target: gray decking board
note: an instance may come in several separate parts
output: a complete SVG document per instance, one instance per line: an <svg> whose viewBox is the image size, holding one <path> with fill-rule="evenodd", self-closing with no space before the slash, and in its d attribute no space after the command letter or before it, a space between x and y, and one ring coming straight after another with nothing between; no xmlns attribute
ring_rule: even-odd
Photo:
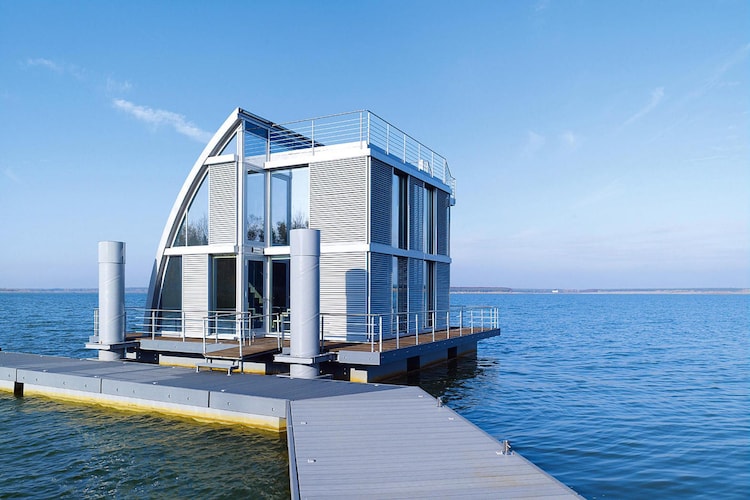
<svg viewBox="0 0 750 500"><path fill-rule="evenodd" d="M299 498L351 497L353 493L359 498L500 498L576 498L574 492L517 454L502 455L500 443L446 407L438 407L435 400L419 388L401 387L394 391L332 397L290 402L290 419L287 423L293 442L295 463L291 470L296 476Z"/></svg>
<svg viewBox="0 0 750 500"><path fill-rule="evenodd" d="M575 498L575 493L520 456L500 454L501 444L447 407L438 407L435 399L419 388L378 384L360 384L329 380L307 380L282 377L241 374L229 377L222 373L129 362L106 362L0 351L0 380L22 382L46 386L202 407L287 418L292 490L304 498L362 497L379 498L499 498Z"/></svg>

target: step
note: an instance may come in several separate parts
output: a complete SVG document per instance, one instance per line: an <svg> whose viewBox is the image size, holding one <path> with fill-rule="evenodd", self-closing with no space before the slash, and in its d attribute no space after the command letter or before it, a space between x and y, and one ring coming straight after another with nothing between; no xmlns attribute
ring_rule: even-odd
<svg viewBox="0 0 750 500"><path fill-rule="evenodd" d="M204 361L196 362L195 366L196 368L196 372L200 372L200 368L205 368L214 369L214 368L227 370L227 376L231 375L232 370L239 369L239 364L237 361L233 360L210 358L206 358Z"/></svg>

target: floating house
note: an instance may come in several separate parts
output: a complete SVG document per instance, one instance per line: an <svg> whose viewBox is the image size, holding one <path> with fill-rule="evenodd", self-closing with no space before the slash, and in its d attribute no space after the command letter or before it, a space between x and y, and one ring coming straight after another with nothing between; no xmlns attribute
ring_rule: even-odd
<svg viewBox="0 0 750 500"><path fill-rule="evenodd" d="M138 359L181 364L195 356L218 366L218 351L225 351L237 341L234 368L269 372L270 363L258 361L269 338L277 340L274 348L283 354L285 342L294 336L292 298L292 235L301 229L318 231L319 285L309 299L319 304L319 331L321 344L338 344L338 351L316 359L314 364L338 362L334 375L371 381L374 368L369 368L370 376L356 375L359 363L374 363L372 356L340 355L345 345L382 353L383 342L396 341L395 352L411 342L420 345L420 334L431 334L418 353L401 351L405 358L386 362L378 355L379 377L473 350L479 338L499 333L495 310L473 311L467 314L450 310L450 211L455 202L456 183L445 158L371 112L362 111L278 124L238 108L234 110L208 143L187 176L167 220L156 255L141 332L152 337L136 340ZM437 339L450 340L451 332L456 339L434 351L423 346ZM275 357L274 363L285 363L284 355ZM201 352L193 340L202 340ZM89 347L103 349L94 341Z"/></svg>

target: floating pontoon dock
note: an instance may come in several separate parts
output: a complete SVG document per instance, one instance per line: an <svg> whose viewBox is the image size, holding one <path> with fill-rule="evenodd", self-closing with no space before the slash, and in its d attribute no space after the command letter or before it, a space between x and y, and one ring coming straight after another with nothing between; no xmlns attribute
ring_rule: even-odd
<svg viewBox="0 0 750 500"><path fill-rule="evenodd" d="M100 404L106 406L174 414L206 420L238 423L279 431L287 430L289 449L290 481L293 498L330 498L341 497L416 498L476 497L491 498L576 498L574 492L517 454L508 452L502 444L418 388L392 385L364 384L319 379L311 380L272 376L240 375L229 377L221 373L130 362L107 362L27 354L0 352L0 389L14 392L17 396L39 394L55 398Z"/></svg>

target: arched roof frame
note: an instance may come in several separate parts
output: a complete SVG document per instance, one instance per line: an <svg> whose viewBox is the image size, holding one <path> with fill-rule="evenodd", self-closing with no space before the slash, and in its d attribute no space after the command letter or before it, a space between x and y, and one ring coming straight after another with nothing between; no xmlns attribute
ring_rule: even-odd
<svg viewBox="0 0 750 500"><path fill-rule="evenodd" d="M182 216L188 208L194 195L205 175L206 162L211 157L221 152L234 135L242 131L243 120L247 120L265 127L271 128L274 124L264 119L245 111L240 108L236 108L223 123L206 145L194 164L179 192L168 217L158 247L152 271L149 287L147 302L147 308L156 309L158 305L158 296L166 262L165 254L174 239L179 228Z"/></svg>

